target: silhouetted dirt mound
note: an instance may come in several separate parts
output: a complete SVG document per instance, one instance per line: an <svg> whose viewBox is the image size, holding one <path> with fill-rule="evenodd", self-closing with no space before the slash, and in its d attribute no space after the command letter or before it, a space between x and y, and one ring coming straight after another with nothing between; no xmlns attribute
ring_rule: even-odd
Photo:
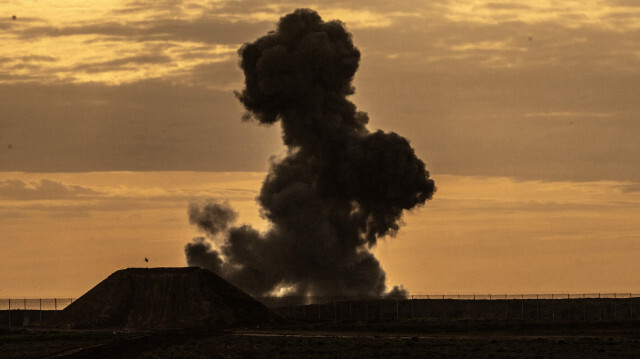
<svg viewBox="0 0 640 359"><path fill-rule="evenodd" d="M117 327L140 328L219 328L224 327L275 323L281 321L279 317L253 298L211 272L200 268L129 268L112 274L62 311L60 318L61 324L75 328Z"/></svg>

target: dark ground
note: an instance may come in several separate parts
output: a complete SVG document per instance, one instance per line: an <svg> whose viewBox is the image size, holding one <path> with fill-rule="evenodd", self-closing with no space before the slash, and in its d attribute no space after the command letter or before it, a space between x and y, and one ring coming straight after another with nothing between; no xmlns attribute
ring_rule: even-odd
<svg viewBox="0 0 640 359"><path fill-rule="evenodd" d="M279 358L545 358L640 358L640 323L625 322L602 323L527 324L515 322L443 322L423 321L419 322L393 322L298 324L276 329L261 328L241 329L223 332L177 331L136 332L128 331L59 331L38 329L5 331L0 333L0 359L33 358Z"/></svg>

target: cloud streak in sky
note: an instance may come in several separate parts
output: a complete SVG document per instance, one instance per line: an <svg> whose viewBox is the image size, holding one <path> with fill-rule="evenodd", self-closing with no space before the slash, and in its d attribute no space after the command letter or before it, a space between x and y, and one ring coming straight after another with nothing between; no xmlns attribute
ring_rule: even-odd
<svg viewBox="0 0 640 359"><path fill-rule="evenodd" d="M326 1L317 8L324 19L342 18L362 51L362 67L354 85L358 88L357 103L374 118L373 126L411 133L411 141L418 152L431 158L434 171L443 173L584 180L608 179L633 181L640 180L640 169L636 164L640 144L630 134L640 132L638 94L640 90L640 10L629 1L534 2L469 1L346 2ZM0 168L5 170L50 171L130 170L265 170L264 153L279 152L278 133L264 129L249 129L234 120L243 112L230 93L240 88L242 76L237 66L236 52L243 42L269 30L277 17L303 4L286 2L222 1L207 4L186 1L146 2L113 1L109 3L66 9L68 15L56 12L63 8L46 5L26 12L22 3L0 5L8 13L16 13L19 20L2 19L4 52L0 61L0 79L4 100L0 98ZM254 132L253 141L240 141L242 131ZM554 121L534 121L531 114L543 114ZM611 114L605 121L593 122L601 114ZM82 21L64 21L75 16ZM439 140L426 143L429 136Z"/></svg>
<svg viewBox="0 0 640 359"><path fill-rule="evenodd" d="M83 197L94 197L103 194L90 188L73 185L67 185L57 181L53 181L46 179L39 180L41 181L27 182L20 180L8 180L0 181L0 199L9 200L39 200L62 199L67 199Z"/></svg>
<svg viewBox="0 0 640 359"><path fill-rule="evenodd" d="M624 182L517 181L509 178L448 176L438 173L439 193L426 208L404 217L406 224L397 239L379 242L376 255L384 266L390 283L402 283L413 291L436 292L480 291L485 292L571 290L575 292L640 288L639 278L624 274L638 272L640 222L636 219L640 206L638 183ZM238 224L261 222L254 200L266 173L147 172L103 172L98 173L0 174L2 183L12 180L39 185L44 178L67 187L76 186L102 193L98 195L59 196L55 199L0 200L1 247L4 258L0 263L0 280L9 292L35 296L61 289L61 282L40 279L43 271L56 273L56 278L74 277L73 287L66 286L59 295L78 296L118 267L144 265L143 258L148 255L158 266L184 266L183 239L199 235L189 224L185 204L191 200L215 197L230 202L239 212ZM16 280L15 268L24 268L20 275ZM552 274L559 271L566 275L559 277ZM18 286L25 280L30 286ZM89 279L81 273L92 273ZM265 223L259 230L269 229ZM34 289L31 283L41 283Z"/></svg>

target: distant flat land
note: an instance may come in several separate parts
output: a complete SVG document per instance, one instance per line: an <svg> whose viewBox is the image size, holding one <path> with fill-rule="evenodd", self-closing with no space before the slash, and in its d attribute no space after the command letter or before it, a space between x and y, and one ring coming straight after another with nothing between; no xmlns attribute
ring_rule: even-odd
<svg viewBox="0 0 640 359"><path fill-rule="evenodd" d="M134 332L117 330L85 331L21 330L0 332L0 358L157 358L393 358L638 358L640 354L640 329L637 323L628 322L608 323L567 323L560 325L523 325L519 323L462 321L443 323L426 321L401 323L395 322L295 324L278 328L248 328L216 333L181 331Z"/></svg>

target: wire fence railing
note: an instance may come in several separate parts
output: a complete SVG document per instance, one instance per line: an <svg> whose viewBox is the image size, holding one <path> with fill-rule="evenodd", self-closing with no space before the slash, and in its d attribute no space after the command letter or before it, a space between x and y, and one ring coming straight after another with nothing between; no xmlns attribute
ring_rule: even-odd
<svg viewBox="0 0 640 359"><path fill-rule="evenodd" d="M547 322L567 322L578 321L589 322L636 321L640 320L640 293L592 293L588 294L477 294L413 295L406 297L363 297L309 296L261 297L257 299L275 312L288 319L302 321L360 321L383 320L457 320L461 319L490 320L517 320ZM71 304L75 300L70 298L24 298L20 299L0 299L0 327L13 327L36 326L55 320L57 313Z"/></svg>
<svg viewBox="0 0 640 359"><path fill-rule="evenodd" d="M28 298L12 299L0 299L0 327L5 326L9 328L14 327L21 327L33 325L38 325L50 321L55 318L57 312L65 308L72 303L74 299L70 298Z"/></svg>
<svg viewBox="0 0 640 359"><path fill-rule="evenodd" d="M640 293L593 293L589 294L522 294L418 295L406 297L372 297L364 298L342 297L263 297L258 300L287 319L305 321L356 321L404 319L445 320L470 319L481 320L518 320L548 322L563 321L567 322L576 321L592 322L601 321L631 321L640 319Z"/></svg>

